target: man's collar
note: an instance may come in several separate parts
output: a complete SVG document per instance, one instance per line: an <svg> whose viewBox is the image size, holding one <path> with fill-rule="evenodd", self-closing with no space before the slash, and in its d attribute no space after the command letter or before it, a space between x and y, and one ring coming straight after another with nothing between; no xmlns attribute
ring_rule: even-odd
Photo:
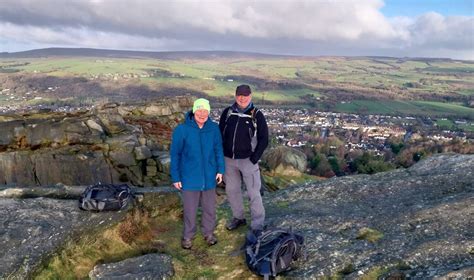
<svg viewBox="0 0 474 280"><path fill-rule="evenodd" d="M241 109L236 102L232 105L233 112L234 111L236 111L240 113L244 113L248 111L249 109L253 107L253 102L250 102L248 106L244 109Z"/></svg>

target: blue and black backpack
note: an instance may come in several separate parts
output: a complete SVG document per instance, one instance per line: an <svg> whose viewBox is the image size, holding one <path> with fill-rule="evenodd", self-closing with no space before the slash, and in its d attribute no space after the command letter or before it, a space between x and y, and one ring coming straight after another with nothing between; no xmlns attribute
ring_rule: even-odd
<svg viewBox="0 0 474 280"><path fill-rule="evenodd" d="M264 277L264 279L269 279L270 275L274 277L278 274L292 269L291 264L302 256L303 252L304 242L303 236L295 233L291 230L275 229L270 229L264 231L257 236L251 231L246 235L246 242L244 246L246 262L250 270L256 274Z"/></svg>
<svg viewBox="0 0 474 280"><path fill-rule="evenodd" d="M82 210L98 212L105 211L118 211L124 209L132 202L133 202L134 196L131 189L128 185L124 184L120 185L106 184L99 184L95 185L88 186L82 194L78 201L79 207Z"/></svg>

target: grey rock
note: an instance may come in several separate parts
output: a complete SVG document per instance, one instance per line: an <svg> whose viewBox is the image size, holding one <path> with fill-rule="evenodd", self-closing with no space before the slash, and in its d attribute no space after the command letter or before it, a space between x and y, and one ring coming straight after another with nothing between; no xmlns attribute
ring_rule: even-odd
<svg viewBox="0 0 474 280"><path fill-rule="evenodd" d="M0 148L4 148L18 144L17 143L17 139L21 138L17 136L19 135L24 135L24 121L22 120L9 120L11 121L1 122L0 125L0 129L3 133L0 133Z"/></svg>
<svg viewBox="0 0 474 280"><path fill-rule="evenodd" d="M182 109L178 103L172 103L170 107L170 108L173 114L174 113L181 112L182 110Z"/></svg>
<svg viewBox="0 0 474 280"><path fill-rule="evenodd" d="M105 130L109 135L116 134L123 132L127 130L127 127L125 122L122 116L118 113L116 108L115 108L100 112L96 115L100 120Z"/></svg>
<svg viewBox="0 0 474 280"><path fill-rule="evenodd" d="M144 160L150 158L151 158L152 154L150 150L147 146L142 146L138 147L135 147L134 151L136 160Z"/></svg>
<svg viewBox="0 0 474 280"><path fill-rule="evenodd" d="M30 119L22 121L18 120L0 123L0 129L3 133L0 137L0 146L11 148L34 148L42 146L50 146L53 144L61 145L82 144L94 144L102 142L102 132L95 130L90 130L89 128L81 118L72 119L63 117L57 119L53 118L45 119Z"/></svg>
<svg viewBox="0 0 474 280"><path fill-rule="evenodd" d="M161 116L165 116L170 115L173 113L168 105L151 105L146 107L143 113L146 115Z"/></svg>
<svg viewBox="0 0 474 280"><path fill-rule="evenodd" d="M139 144L143 146L143 145L147 145L147 140L146 138L142 136L143 137L139 137L138 140Z"/></svg>
<svg viewBox="0 0 474 280"><path fill-rule="evenodd" d="M117 151L110 151L109 153L109 157L114 164L114 165L124 167L128 167L136 165L136 161L134 156L132 153L124 151L120 151L115 150Z"/></svg>
<svg viewBox="0 0 474 280"><path fill-rule="evenodd" d="M6 185L11 184L36 185L35 177L34 164L31 158L31 153L28 151L20 151L16 152L8 152L0 153L0 184Z"/></svg>
<svg viewBox="0 0 474 280"><path fill-rule="evenodd" d="M171 161L170 156L168 152L162 152L157 158L158 167L158 171L162 172L163 173L170 173L170 165Z"/></svg>
<svg viewBox="0 0 474 280"><path fill-rule="evenodd" d="M137 136L133 134L121 134L123 135L118 135L114 137L108 138L104 141L109 145L111 151L124 151L130 153L132 153L134 148L139 145Z"/></svg>
<svg viewBox="0 0 474 280"><path fill-rule="evenodd" d="M0 198L27 198L46 197L60 199L78 199L87 187L88 186L69 186L61 184L57 184L52 186L36 187L38 186L30 187L22 187L0 186Z"/></svg>
<svg viewBox="0 0 474 280"><path fill-rule="evenodd" d="M474 256L467 250L474 245L473 231L474 225L474 155L443 154L430 157L407 169L403 169L372 175L362 175L334 178L322 182L293 187L274 193L264 197L268 226L290 227L305 236L308 259L300 264L298 268L288 273L286 277L303 279L337 275L350 265L354 268L343 275L346 279L356 279L375 267L404 268L403 273L411 279L429 279L474 266ZM364 227L381 232L381 238L376 241L370 241L359 234Z"/></svg>
<svg viewBox="0 0 474 280"><path fill-rule="evenodd" d="M157 166L152 166L148 165L147 167L146 165L146 173L148 177L153 177L157 175Z"/></svg>
<svg viewBox="0 0 474 280"><path fill-rule="evenodd" d="M0 242L0 279L25 279L67 241L78 236L84 232L90 232L116 223L123 218L124 212L95 213L79 211L76 200L59 200L47 198L21 199L14 199L0 198Z"/></svg>
<svg viewBox="0 0 474 280"><path fill-rule="evenodd" d="M269 171L273 174L291 176L298 176L302 174L306 169L307 164L307 160L306 155L302 152L293 148L285 146L278 146L278 147L268 150L264 155L262 159L270 170Z"/></svg>
<svg viewBox="0 0 474 280"><path fill-rule="evenodd" d="M71 114L50 112L32 115L28 114L0 118L0 185L39 186L49 185L61 182L70 185L78 184L111 183L119 183L126 182L136 185L143 185L143 176L147 175L146 164L140 161L153 157L150 148L156 150L165 148L169 145L156 140L153 130L150 135L145 133L141 126L148 123L142 118L150 118L139 113L149 106L166 107L170 110L172 104L188 104L188 97L149 105L124 107L117 104L108 104L98 109ZM161 117L160 122L166 127L171 127L182 114L178 113ZM169 172L167 167L161 167L161 172ZM172 110L177 110L182 107L174 105ZM151 178L148 182L156 182L156 178ZM151 171L147 174L156 176L155 172ZM125 116L129 123L125 122Z"/></svg>
<svg viewBox="0 0 474 280"><path fill-rule="evenodd" d="M98 123L91 119L90 119L86 121L87 126L91 129L93 129L99 131L100 133L104 133L104 130L103 129Z"/></svg>
<svg viewBox="0 0 474 280"><path fill-rule="evenodd" d="M170 279L175 274L172 265L172 260L170 256L162 254L148 254L141 256L128 259L115 263L103 264L95 266L93 270L89 272L89 276L92 280L107 279L136 280Z"/></svg>
<svg viewBox="0 0 474 280"><path fill-rule="evenodd" d="M72 147L62 147L58 149L42 149L38 152L24 151L0 153L0 184L13 184L29 186L36 185L53 185L57 183L62 183L70 185L83 184L88 184L95 182L111 183L117 180L117 175L115 171L109 167L101 151L88 151L87 147L78 146Z"/></svg>

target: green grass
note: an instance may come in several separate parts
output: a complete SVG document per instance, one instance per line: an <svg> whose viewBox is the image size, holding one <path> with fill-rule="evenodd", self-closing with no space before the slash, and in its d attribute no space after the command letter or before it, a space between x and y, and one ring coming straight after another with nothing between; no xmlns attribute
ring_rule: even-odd
<svg viewBox="0 0 474 280"><path fill-rule="evenodd" d="M450 103L446 103L426 101L416 101L412 102L414 105L419 106L422 111L426 111L430 113L437 113L451 115L449 114L456 115L464 115L468 116L472 118L474 117L474 108L470 108Z"/></svg>
<svg viewBox="0 0 474 280"><path fill-rule="evenodd" d="M208 90L204 91L211 96L218 97L224 97L233 98L235 94L235 90L236 88L239 84L239 82L216 81L212 81L213 88Z"/></svg>
<svg viewBox="0 0 474 280"><path fill-rule="evenodd" d="M358 279L363 280L375 280L380 279L381 276L389 271L389 269L385 267L380 266L376 266L374 267L373 267L369 270L363 275Z"/></svg>
<svg viewBox="0 0 474 280"><path fill-rule="evenodd" d="M161 208L152 210L148 212L132 211L122 223L102 232L83 237L78 240L68 242L64 248L54 256L50 260L33 278L38 279L86 279L90 270L98 263L109 263L148 253L160 252L172 256L175 275L172 279L215 279L219 277L223 279L258 279L246 267L243 254L231 254L237 251L243 243L247 229L243 227L235 231L230 232L225 229L225 222L231 216L225 208L217 208L217 226L215 232L219 242L211 248L206 244L201 234L197 234L191 250L185 250L181 248L180 242L182 234L182 218L181 209L174 204L175 209L165 212ZM200 214L198 214L198 224L200 220Z"/></svg>
<svg viewBox="0 0 474 280"><path fill-rule="evenodd" d="M466 65L467 66L451 67L427 67L420 70L422 70L426 72L445 73L450 73L448 74L457 73L469 74L474 73L474 66Z"/></svg>
<svg viewBox="0 0 474 280"><path fill-rule="evenodd" d="M337 104L335 108L336 111L351 113L383 114L397 114L420 115L443 115L448 116L452 115L474 118L474 108L470 108L455 104L447 103L423 101L380 101L358 100Z"/></svg>
<svg viewBox="0 0 474 280"><path fill-rule="evenodd" d="M105 74L109 73L114 74L123 74L127 73L140 74L145 74L144 68L145 69L149 68L147 60L133 59L118 59L96 58L57 58L53 59L41 60L42 59L32 60L32 63L28 65L19 67L19 69L28 72L33 72L46 73L59 76L68 75L80 74L88 76L93 75Z"/></svg>
<svg viewBox="0 0 474 280"><path fill-rule="evenodd" d="M441 119L439 120L436 121L436 122L439 128L444 129L451 129L455 128L455 126L454 122L448 119L443 120Z"/></svg>
<svg viewBox="0 0 474 280"><path fill-rule="evenodd" d="M459 94L468 96L473 95L474 95L474 88L470 89L463 89L459 91Z"/></svg>
<svg viewBox="0 0 474 280"><path fill-rule="evenodd" d="M377 242L379 240L384 236L383 233L377 230L365 227L365 228L360 229L357 237L355 238L358 239L365 240L370 242L373 243Z"/></svg>
<svg viewBox="0 0 474 280"><path fill-rule="evenodd" d="M88 78L122 76L126 74L137 75L141 78L132 80L135 85L142 83L156 89L170 87L181 88L203 92L210 96L232 98L237 85L244 81L229 82L209 79L218 76L239 75L253 77L269 83L290 82L330 90L335 88L352 89L356 92L381 88L382 92L391 92L394 97L400 92L405 100L423 99L425 95L441 96L454 93L466 96L474 95L474 90L470 87L474 82L473 65L469 63L434 60L426 61L405 60L393 58L354 58L332 57L306 58L272 58L256 59L236 58L163 60L157 59L103 58L76 57L72 58L58 57L56 58L7 59L0 60L0 66L21 73L40 73L56 76L83 76ZM345 112L380 114L405 114L473 117L473 109L454 104L418 101L371 101L356 100L343 104L337 104L334 109ZM288 103L306 103L301 97L308 94L333 102L330 95L322 90L320 92L307 89L296 89L288 90L278 89L262 91L258 89L258 85L253 84L255 100L270 101L281 104ZM183 76L179 77L153 77L147 78L141 76L153 69L163 70ZM5 102L4 97L0 102Z"/></svg>
<svg viewBox="0 0 474 280"><path fill-rule="evenodd" d="M458 125L458 128L462 129L467 132L474 132L474 123L467 123L469 124L462 125Z"/></svg>
<svg viewBox="0 0 474 280"><path fill-rule="evenodd" d="M1 103L1 102L8 101L9 97L10 96L0 95L0 105Z"/></svg>
<svg viewBox="0 0 474 280"><path fill-rule="evenodd" d="M267 91L257 92L254 94L254 98L260 100L264 99L268 101L279 102L302 102L301 97L308 94L315 97L322 96L318 92L307 89L295 89L293 90L281 90Z"/></svg>

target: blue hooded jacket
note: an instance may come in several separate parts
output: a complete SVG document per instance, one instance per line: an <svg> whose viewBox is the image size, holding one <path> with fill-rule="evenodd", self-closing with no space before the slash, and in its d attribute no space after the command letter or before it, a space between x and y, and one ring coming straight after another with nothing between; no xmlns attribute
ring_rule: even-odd
<svg viewBox="0 0 474 280"><path fill-rule="evenodd" d="M205 122L203 127L200 129L195 121L192 112L187 112L184 123L177 126L173 132L170 152L171 160L170 170L173 183L182 182L182 189L188 191L205 191L216 187L216 173L224 174L225 167L221 134L217 124L209 119Z"/></svg>

